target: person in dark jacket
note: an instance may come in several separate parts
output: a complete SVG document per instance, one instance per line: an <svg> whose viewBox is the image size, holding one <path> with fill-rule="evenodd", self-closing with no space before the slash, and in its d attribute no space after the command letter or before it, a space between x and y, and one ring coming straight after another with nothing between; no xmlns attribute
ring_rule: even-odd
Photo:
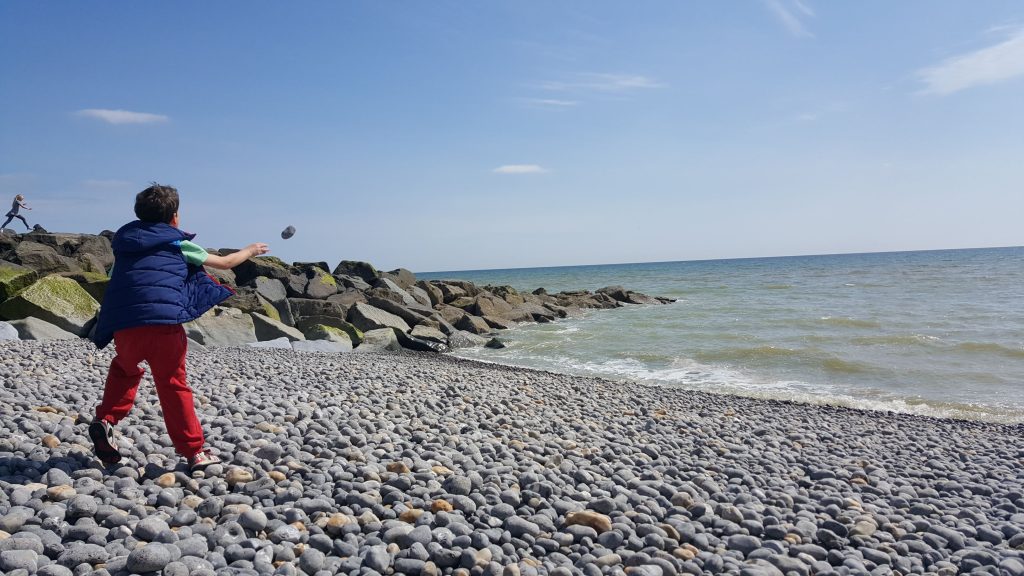
<svg viewBox="0 0 1024 576"><path fill-rule="evenodd" d="M6 219L0 227L0 230L4 229L12 220L16 218L20 219L28 230L32 229L28 224L25 218L19 214L19 210L23 208L27 210L32 210L28 206L24 204L24 195L18 194L13 201L11 209L6 214Z"/></svg>
<svg viewBox="0 0 1024 576"><path fill-rule="evenodd" d="M98 457L107 465L118 463L122 457L115 440L113 427L130 412L144 371L139 365L146 361L152 373L168 433L177 452L187 459L190 471L221 461L206 448L204 434L195 412L192 392L186 381L187 338L182 324L195 319L234 293L205 272L203 265L228 270L250 258L268 252L267 244L255 243L227 256L212 255L191 241L196 236L179 230L179 198L176 188L154 184L136 195L135 212L138 219L121 227L111 241L115 260L92 340L101 349L113 341L117 350L108 372L102 400L88 429Z"/></svg>

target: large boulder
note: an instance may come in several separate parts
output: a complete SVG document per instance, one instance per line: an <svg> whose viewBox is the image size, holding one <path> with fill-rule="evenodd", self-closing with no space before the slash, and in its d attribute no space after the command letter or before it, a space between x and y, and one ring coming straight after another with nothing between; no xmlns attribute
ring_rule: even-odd
<svg viewBox="0 0 1024 576"><path fill-rule="evenodd" d="M35 231L25 234L25 240L32 242L46 245L51 247L60 254L66 256L74 256L82 242L83 235L70 233L51 233Z"/></svg>
<svg viewBox="0 0 1024 576"><path fill-rule="evenodd" d="M288 296L294 298L305 298L305 291L310 279L303 273L293 273L283 280Z"/></svg>
<svg viewBox="0 0 1024 576"><path fill-rule="evenodd" d="M295 328L290 327L279 321L259 313L249 314L253 322L254 330L257 340L262 341L274 340L279 338L284 337L291 341L305 340L306 338L302 332Z"/></svg>
<svg viewBox="0 0 1024 576"><path fill-rule="evenodd" d="M37 281L0 305L0 318L12 320L34 317L51 323L78 336L86 336L100 307L96 300L75 281L58 275L49 275Z"/></svg>
<svg viewBox="0 0 1024 576"><path fill-rule="evenodd" d="M72 279L76 282L98 302L102 303L110 278L104 274L96 272L82 271L84 272L62 274L62 276Z"/></svg>
<svg viewBox="0 0 1024 576"><path fill-rule="evenodd" d="M337 274L333 275L340 287L360 291L364 291L369 290L372 286L361 278L356 276Z"/></svg>
<svg viewBox="0 0 1024 576"><path fill-rule="evenodd" d="M358 290L347 288L337 294L328 297L326 301L337 303L344 307L346 310L350 308L357 302L367 302L366 296Z"/></svg>
<svg viewBox="0 0 1024 576"><path fill-rule="evenodd" d="M423 289L418 286L411 286L407 290L411 296L419 303L425 306L432 307L433 304L428 293Z"/></svg>
<svg viewBox="0 0 1024 576"><path fill-rule="evenodd" d="M410 350L426 352L443 353L449 350L446 344L436 342L418 338L396 330L395 333L400 345L404 348Z"/></svg>
<svg viewBox="0 0 1024 576"><path fill-rule="evenodd" d="M276 311L276 315L268 313L267 316L274 318L289 326L295 326L295 320L290 306L286 298L287 292L284 284L281 280L265 277L258 277L251 281L249 285L253 287L260 298L268 303Z"/></svg>
<svg viewBox="0 0 1024 576"><path fill-rule="evenodd" d="M617 286L610 286L599 289L595 292L599 294L604 294L619 302L628 303L640 303L635 301L630 297L630 292L621 286L615 285Z"/></svg>
<svg viewBox="0 0 1024 576"><path fill-rule="evenodd" d="M464 310L445 304L441 304L437 306L437 314L446 322L453 325L457 324L467 314Z"/></svg>
<svg viewBox="0 0 1024 576"><path fill-rule="evenodd" d="M0 321L0 341L7 340L19 340L20 338L19 334L16 328L8 322Z"/></svg>
<svg viewBox="0 0 1024 576"><path fill-rule="evenodd" d="M82 259L88 256L93 258L101 264L108 271L114 262L114 254L112 250L110 240L102 236L96 235L82 235L82 241L74 253L77 258Z"/></svg>
<svg viewBox="0 0 1024 576"><path fill-rule="evenodd" d="M442 299L443 303L450 303L460 298L464 298L468 296L468 293L460 286L447 282L442 282L434 281L432 284L439 289L442 295Z"/></svg>
<svg viewBox="0 0 1024 576"><path fill-rule="evenodd" d="M325 300L310 299L302 298L289 298L289 302L293 313L297 320L302 318L316 316L333 316L343 318L347 316L347 311L345 307L338 303Z"/></svg>
<svg viewBox="0 0 1024 576"><path fill-rule="evenodd" d="M253 279L250 285L254 288L256 292L269 301L276 304L284 300L287 296L286 288L281 280L267 277L258 277Z"/></svg>
<svg viewBox="0 0 1024 576"><path fill-rule="evenodd" d="M416 284L416 279L414 274L408 270L403 268L399 268L389 272L381 273L381 277L388 278L396 283L404 289L408 289Z"/></svg>
<svg viewBox="0 0 1024 576"><path fill-rule="evenodd" d="M485 338L469 332L459 330L448 336L448 344L451 349L478 347L485 345L488 340Z"/></svg>
<svg viewBox="0 0 1024 576"><path fill-rule="evenodd" d="M35 282L38 278L38 274L32 269L9 262L4 261L0 261L0 301L6 300L12 297L20 291Z"/></svg>
<svg viewBox="0 0 1024 576"><path fill-rule="evenodd" d="M394 295L403 303L407 305L416 305L420 303L408 292L402 287L392 280L388 278L380 278L373 283L373 288L383 290Z"/></svg>
<svg viewBox="0 0 1024 576"><path fill-rule="evenodd" d="M478 316L486 317L487 316L507 319L511 321L514 316L517 321L524 321L523 315L517 314L513 306L504 300L488 293L484 293L477 296L472 306L469 311Z"/></svg>
<svg viewBox="0 0 1024 576"><path fill-rule="evenodd" d="M526 302L514 308L517 312L527 315L534 321L543 323L552 322L558 315L553 311L543 305L532 302Z"/></svg>
<svg viewBox="0 0 1024 576"><path fill-rule="evenodd" d="M491 332L491 328L484 319L473 315L465 314L455 325L456 328L479 335Z"/></svg>
<svg viewBox="0 0 1024 576"><path fill-rule="evenodd" d="M240 264L233 269L239 285L243 285L260 276L282 280L287 279L290 274L290 269L285 263L276 257L268 256L261 256L250 258Z"/></svg>
<svg viewBox="0 0 1024 576"><path fill-rule="evenodd" d="M239 287L232 296L225 300L221 305L225 307L236 308L246 313L254 313L262 315L273 320L288 324L280 312L282 309L286 311L291 310L286 306L276 306L263 297L253 287Z"/></svg>
<svg viewBox="0 0 1024 576"><path fill-rule="evenodd" d="M397 329L403 332L408 332L411 328L402 318L389 312L364 303L357 303L348 311L348 321L364 332L387 328Z"/></svg>
<svg viewBox="0 0 1024 576"><path fill-rule="evenodd" d="M237 309L216 306L201 317L184 325L188 337L207 347L219 347L238 346L257 341L254 324L251 316Z"/></svg>
<svg viewBox="0 0 1024 576"><path fill-rule="evenodd" d="M432 316L434 312L431 308L417 304L411 305L405 305L397 303L391 300L374 296L370 296L367 301L370 305L400 317L410 326L415 325Z"/></svg>
<svg viewBox="0 0 1024 576"><path fill-rule="evenodd" d="M364 339L364 333L353 325L343 321L336 323L338 325L326 324L312 324L304 327L303 333L307 340L328 340L340 342L343 339L348 341L351 346L358 346Z"/></svg>
<svg viewBox="0 0 1024 576"><path fill-rule="evenodd" d="M416 283L416 287L422 289L428 296L431 306L436 306L444 303L444 296L440 288L429 282L420 280Z"/></svg>
<svg viewBox="0 0 1024 576"><path fill-rule="evenodd" d="M389 328L383 328L366 332L364 341L354 351L361 352L398 351L402 349L394 330Z"/></svg>
<svg viewBox="0 0 1024 576"><path fill-rule="evenodd" d="M204 269L206 273L219 283L233 289L237 288L238 284L236 276L233 270L229 269L221 269L210 266L205 266Z"/></svg>
<svg viewBox="0 0 1024 576"><path fill-rule="evenodd" d="M511 305L514 306L524 303L525 301L524 297L518 293L519 292L512 287L503 285L504 286L486 286L485 289L489 292L502 299Z"/></svg>
<svg viewBox="0 0 1024 576"><path fill-rule="evenodd" d="M447 343L448 339L447 335L442 330L426 325L423 324L414 326L410 333L410 336L423 340L436 342L439 343Z"/></svg>
<svg viewBox="0 0 1024 576"><path fill-rule="evenodd" d="M53 340L64 340L79 339L76 335L60 328L48 322L32 317L11 321L10 325L14 327L18 334L21 340L36 340L40 341Z"/></svg>
<svg viewBox="0 0 1024 576"><path fill-rule="evenodd" d="M367 283L371 283L379 277L379 272L370 264L366 262L342 260L333 270L333 274L340 275L354 276L360 278Z"/></svg>
<svg viewBox="0 0 1024 576"><path fill-rule="evenodd" d="M311 267L306 271L307 281L304 291L303 297L313 299L325 299L337 293L338 291L338 284L334 277L325 270L315 267Z"/></svg>
<svg viewBox="0 0 1024 576"><path fill-rule="evenodd" d="M317 268L321 270L326 271L330 270L329 265L324 261L320 261L316 262L293 262L292 267L301 271L306 272L314 268Z"/></svg>
<svg viewBox="0 0 1024 576"><path fill-rule="evenodd" d="M53 247L35 242L26 240L19 243L15 251L15 258L21 265L35 270L41 275L56 273L62 273L79 272L83 270L82 266L75 259L59 254Z"/></svg>

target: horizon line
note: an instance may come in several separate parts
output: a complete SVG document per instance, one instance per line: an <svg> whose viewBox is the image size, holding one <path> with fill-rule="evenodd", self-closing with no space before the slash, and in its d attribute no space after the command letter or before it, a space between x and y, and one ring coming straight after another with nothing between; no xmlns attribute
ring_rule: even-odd
<svg viewBox="0 0 1024 576"><path fill-rule="evenodd" d="M505 268L480 268L455 270L415 271L414 274L437 274L454 273L508 271L542 269L617 266L656 264L691 263L743 260L775 259L813 257L870 255L908 253L980 250L1001 249L1024 248L1024 245L1004 245L1000 246L982 246L951 248L936 248L901 250L887 250L852 252L815 253L793 254L761 256L748 256L713 258L706 258L675 260L663 260L636 262L615 262L588 264L555 265L539 266L524 266Z"/></svg>

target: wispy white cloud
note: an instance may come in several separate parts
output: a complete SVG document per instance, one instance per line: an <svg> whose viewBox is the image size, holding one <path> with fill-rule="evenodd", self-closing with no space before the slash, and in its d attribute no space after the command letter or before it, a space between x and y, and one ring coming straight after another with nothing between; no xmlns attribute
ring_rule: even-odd
<svg viewBox="0 0 1024 576"><path fill-rule="evenodd" d="M75 113L80 116L94 118L102 120L111 124L146 124L167 122L171 119L167 116L158 114L122 110L100 109L83 109Z"/></svg>
<svg viewBox="0 0 1024 576"><path fill-rule="evenodd" d="M512 165L504 165L494 169L493 172L500 174L530 174L545 173L548 171L539 165L531 164L516 164Z"/></svg>
<svg viewBox="0 0 1024 576"><path fill-rule="evenodd" d="M527 105L539 107L558 108L568 108L577 106L579 102L575 100L552 99L546 98L524 98L520 101Z"/></svg>
<svg viewBox="0 0 1024 576"><path fill-rule="evenodd" d="M620 93L638 90L662 87L662 84L651 78L641 75L598 73L580 73L565 81L548 81L541 83L541 88L551 91L576 92L593 92Z"/></svg>
<svg viewBox="0 0 1024 576"><path fill-rule="evenodd" d="M917 75L925 85L923 93L945 95L976 86L998 83L1024 74L1024 27L1016 27L1008 38L994 45L971 52L951 57L936 65L918 70Z"/></svg>
<svg viewBox="0 0 1024 576"><path fill-rule="evenodd" d="M764 0L765 5L770 9L789 32L795 36L800 37L814 37L814 35L807 29L802 21L802 18L811 18L815 15L812 9L800 0Z"/></svg>

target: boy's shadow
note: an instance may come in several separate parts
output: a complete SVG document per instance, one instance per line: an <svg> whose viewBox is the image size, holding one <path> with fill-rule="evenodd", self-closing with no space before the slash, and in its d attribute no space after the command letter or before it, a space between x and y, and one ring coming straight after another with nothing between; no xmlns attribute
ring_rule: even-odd
<svg viewBox="0 0 1024 576"><path fill-rule="evenodd" d="M85 469L98 469L103 473L104 469L98 460L90 455L81 454L72 456L53 456L45 460L9 456L0 458L0 480L11 484L46 483L45 478L47 473L52 469L60 469L73 479L75 472Z"/></svg>

